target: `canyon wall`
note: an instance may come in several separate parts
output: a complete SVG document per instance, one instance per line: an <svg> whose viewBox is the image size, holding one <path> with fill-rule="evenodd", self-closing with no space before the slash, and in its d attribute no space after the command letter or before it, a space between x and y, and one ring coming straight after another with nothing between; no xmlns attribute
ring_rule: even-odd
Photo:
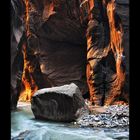
<svg viewBox="0 0 140 140"><path fill-rule="evenodd" d="M128 37L129 29L129 25L128 18L129 14L128 9L129 3L125 1L121 1L117 0L115 5L114 1L106 0L88 0L90 1L82 0L11 0L11 75L11 102L14 107L19 99L23 101L30 100L35 91L42 88L61 86L66 84L75 83L80 88L82 95L90 93L90 100L97 105L113 104L118 101L124 103L128 103L128 86L129 64L129 35Z"/></svg>

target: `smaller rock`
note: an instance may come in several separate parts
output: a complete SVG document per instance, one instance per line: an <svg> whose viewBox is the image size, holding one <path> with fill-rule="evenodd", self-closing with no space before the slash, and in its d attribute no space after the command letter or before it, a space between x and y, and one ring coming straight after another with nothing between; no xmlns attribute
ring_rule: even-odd
<svg viewBox="0 0 140 140"><path fill-rule="evenodd" d="M83 126L86 127L104 127L108 128L119 127L129 126L129 110L128 106L124 105L118 106L111 105L113 106L108 106L108 108L106 108L106 112L91 114L93 115L88 115L82 116L78 121L77 119L77 124L83 127ZM122 114L126 113L125 114L125 115Z"/></svg>

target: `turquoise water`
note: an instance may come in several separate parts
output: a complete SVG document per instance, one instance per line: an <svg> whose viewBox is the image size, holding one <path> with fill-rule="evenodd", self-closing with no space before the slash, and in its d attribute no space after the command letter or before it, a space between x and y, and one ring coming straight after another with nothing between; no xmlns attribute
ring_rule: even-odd
<svg viewBox="0 0 140 140"><path fill-rule="evenodd" d="M11 137L13 137L17 136L22 132L26 131L27 130L31 130L30 134L24 139L27 140L128 140L129 138L129 130L128 128L122 129L117 129L113 128L109 129L105 128L79 128L71 123L61 123L51 122L41 121L35 120L30 108L30 105L28 104L24 104L23 106L19 106L17 110L11 113Z"/></svg>

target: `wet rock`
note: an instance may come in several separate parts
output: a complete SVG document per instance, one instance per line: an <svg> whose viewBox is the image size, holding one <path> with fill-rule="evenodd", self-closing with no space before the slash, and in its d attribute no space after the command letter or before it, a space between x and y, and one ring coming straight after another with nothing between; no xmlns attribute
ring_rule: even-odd
<svg viewBox="0 0 140 140"><path fill-rule="evenodd" d="M12 138L12 140L22 140L29 139L44 140L49 140L50 138L50 136L46 134L48 133L46 129L44 128L40 128L42 129L31 130L27 130L23 132L22 132L17 136Z"/></svg>
<svg viewBox="0 0 140 140"><path fill-rule="evenodd" d="M60 87L47 88L39 90L33 95L31 102L31 107L35 118L39 119L43 119L57 121L72 121L76 119L86 113L88 113L88 110L81 93L78 87L73 83L69 85L60 86Z"/></svg>
<svg viewBox="0 0 140 140"><path fill-rule="evenodd" d="M22 132L17 136L12 138L12 140L23 140L27 135L28 137L28 134L32 131L27 130L23 132Z"/></svg>

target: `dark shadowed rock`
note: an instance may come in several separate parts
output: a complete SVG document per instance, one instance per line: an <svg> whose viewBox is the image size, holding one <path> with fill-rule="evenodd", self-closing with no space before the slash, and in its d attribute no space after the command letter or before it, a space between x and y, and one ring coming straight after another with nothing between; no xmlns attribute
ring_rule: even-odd
<svg viewBox="0 0 140 140"><path fill-rule="evenodd" d="M16 93L15 92L14 88L11 86L10 88L11 92L10 90L11 94L11 110L15 110L17 105L18 97Z"/></svg>
<svg viewBox="0 0 140 140"><path fill-rule="evenodd" d="M59 86L61 87L46 88L39 90L33 95L31 102L31 107L35 118L40 119L44 119L56 121L72 121L79 117L85 113L88 113L88 110L81 93L78 87L73 83L69 85Z"/></svg>
<svg viewBox="0 0 140 140"><path fill-rule="evenodd" d="M83 95L84 94L88 91L86 80L86 38L84 38L83 34L83 30L80 26L80 24L73 20L69 18L61 16L62 15L58 13L53 15L46 21L44 23L39 29L37 34L39 41L39 51L36 52L40 54L39 55L40 59L39 60L41 71L50 81L52 86L61 86L66 84L70 84L72 82L76 84L80 89Z"/></svg>

